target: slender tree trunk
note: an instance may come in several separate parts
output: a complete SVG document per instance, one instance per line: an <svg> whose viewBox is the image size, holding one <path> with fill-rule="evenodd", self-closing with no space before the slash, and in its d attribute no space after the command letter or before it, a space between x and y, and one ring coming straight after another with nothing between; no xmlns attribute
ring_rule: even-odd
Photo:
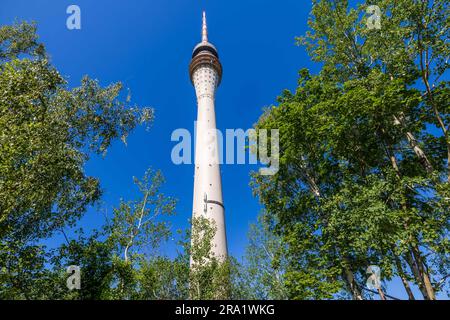
<svg viewBox="0 0 450 320"><path fill-rule="evenodd" d="M395 172L398 179L400 180L402 177L395 154L389 145L389 143L386 138L387 133L386 132L383 128L381 128L379 133L378 134L379 139L381 140L381 144L382 144L385 151L386 156L388 157Z"/></svg>
<svg viewBox="0 0 450 320"><path fill-rule="evenodd" d="M354 300L364 300L361 292L358 286L353 273L350 268L350 262L348 258L347 257L343 257L343 261L345 262L345 265L343 269L348 289L352 295Z"/></svg>
<svg viewBox="0 0 450 320"><path fill-rule="evenodd" d="M380 288L377 289L380 296L381 300L387 300L382 289Z"/></svg>
<svg viewBox="0 0 450 320"><path fill-rule="evenodd" d="M321 196L320 190L319 186L318 186L315 178L305 164L303 159L301 159L296 166L298 171L306 180L310 189L310 190L316 198L318 200Z"/></svg>
<svg viewBox="0 0 450 320"><path fill-rule="evenodd" d="M427 98L429 101L433 111L438 124L445 138L446 145L447 149L447 181L450 181L450 142L448 130L434 100L433 95L433 91L431 90L431 86L429 82L429 77L430 73L429 66L430 61L429 60L428 48L424 48L422 43L421 32L423 28L422 24L419 22L418 29L418 43L420 63L421 73L422 80L426 88ZM424 50L425 52L425 58L424 55Z"/></svg>
<svg viewBox="0 0 450 320"><path fill-rule="evenodd" d="M413 273L416 280L416 284L417 284L422 295L425 300L430 300L428 294L428 293L423 283L423 281L418 268L410 252L407 252L405 256L405 260L406 260L410 268Z"/></svg>
<svg viewBox="0 0 450 320"><path fill-rule="evenodd" d="M436 300L435 293L435 291L432 285L429 273L425 268L425 265L423 259L419 250L417 246L413 246L412 249L412 253L417 264L419 272L423 281L424 286L428 296L430 300Z"/></svg>
<svg viewBox="0 0 450 320"><path fill-rule="evenodd" d="M415 297L412 291L403 269L402 264L398 256L395 255L395 253L393 253L397 269L399 275L401 279L409 300L415 300Z"/></svg>
<svg viewBox="0 0 450 320"><path fill-rule="evenodd" d="M409 143L409 144L415 153L417 157L418 157L421 164L427 172L427 173L431 173L433 171L433 167L431 163L425 153L420 147L417 140L413 134L409 131L406 131L406 136ZM396 124L400 124L405 130L406 126L403 112L398 117L394 115L394 123Z"/></svg>
<svg viewBox="0 0 450 320"><path fill-rule="evenodd" d="M145 207L146 207L149 195L149 194L148 190L145 194L139 216L138 220L138 224L136 228L132 227L130 233L130 237L128 242L124 250L124 258L125 262L128 262L128 252L131 247L133 244L135 236L138 234L142 224L142 220L145 212Z"/></svg>
<svg viewBox="0 0 450 320"><path fill-rule="evenodd" d="M343 267L344 278L346 281L347 287L352 296L354 300L364 300L361 292L358 287L353 273L349 267L350 263L347 257L344 257L345 265L344 269ZM320 189L315 179L309 172L303 162L303 160L301 160L297 168L301 170L301 174L306 178L309 187L311 191L318 201L321 197Z"/></svg>
<svg viewBox="0 0 450 320"><path fill-rule="evenodd" d="M414 275L418 284L419 288L423 295L425 299L433 300L435 299L434 290L431 283L428 273L423 269L423 263L421 259L420 251L417 247L411 250L413 255L408 257L409 259L407 260ZM398 164L395 156L389 148L385 144L385 149L398 178L401 179L401 174L399 170ZM406 204L402 199L402 209L406 212L408 209ZM407 221L405 221L404 226L405 230L409 230ZM410 239L411 242L414 239Z"/></svg>
<svg viewBox="0 0 450 320"><path fill-rule="evenodd" d="M417 141L417 140L411 132L406 130L406 136L409 143L411 147L419 159L421 164L427 172L427 173L431 173L433 170L431 163L427 157L425 153L420 147ZM398 117L394 115L393 117L394 119L394 124L399 125L404 129L406 129L405 117L403 112L401 112ZM390 80L393 81L394 79L393 75L391 73L390 75Z"/></svg>
<svg viewBox="0 0 450 320"><path fill-rule="evenodd" d="M354 300L364 300L362 296L361 292L357 286L357 284L354 278L354 274L353 273L350 269L346 268L344 268L345 277L347 285L348 288Z"/></svg>

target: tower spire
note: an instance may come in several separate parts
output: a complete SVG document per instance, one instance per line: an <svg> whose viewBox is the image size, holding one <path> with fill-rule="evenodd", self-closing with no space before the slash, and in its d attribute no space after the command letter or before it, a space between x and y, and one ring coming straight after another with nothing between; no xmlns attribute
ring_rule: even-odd
<svg viewBox="0 0 450 320"><path fill-rule="evenodd" d="M206 13L207 12L203 11L203 18L202 35L202 42L206 43L207 41L208 43L208 35L207 28Z"/></svg>

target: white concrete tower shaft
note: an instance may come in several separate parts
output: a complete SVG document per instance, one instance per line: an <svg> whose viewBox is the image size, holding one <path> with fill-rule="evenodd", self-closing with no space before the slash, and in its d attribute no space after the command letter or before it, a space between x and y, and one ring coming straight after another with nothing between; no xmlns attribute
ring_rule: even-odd
<svg viewBox="0 0 450 320"><path fill-rule="evenodd" d="M223 201L221 175L220 170L218 141L216 132L215 97L216 90L220 84L222 75L222 69L217 50L208 40L206 17L205 12L203 12L202 40L194 49L190 66L190 77L196 91L198 111L196 130L195 169L193 207L193 218L200 217L206 217L212 222L217 230L213 239L212 252L216 258L223 259L227 258L227 246L224 214L225 210Z"/></svg>

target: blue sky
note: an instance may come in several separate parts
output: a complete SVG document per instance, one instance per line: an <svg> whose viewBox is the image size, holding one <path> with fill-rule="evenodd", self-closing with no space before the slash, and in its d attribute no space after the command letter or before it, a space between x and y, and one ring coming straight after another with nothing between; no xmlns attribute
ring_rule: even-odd
<svg viewBox="0 0 450 320"><path fill-rule="evenodd" d="M53 63L69 82L69 86L77 86L84 74L98 79L103 86L119 80L130 90L133 103L142 106L153 106L157 116L150 131L139 128L130 135L127 147L118 141L110 148L106 158L95 157L90 160L86 168L87 173L99 178L105 191L102 206L110 211L122 198L131 199L138 195L132 181L133 176L141 177L149 166L163 171L167 181L163 192L178 199L177 215L173 220L174 228L186 228L192 209L193 165L174 165L171 160L171 150L176 143L170 140L172 131L178 128L186 128L193 132L193 123L196 117L195 93L189 79L188 67L194 45L200 41L202 9L207 11L210 41L218 48L224 71L223 79L216 98L217 127L224 132L228 128L250 129L261 114L263 107L273 104L283 89L295 89L299 69L306 67L317 73L317 66L312 64L304 49L296 46L294 37L306 32L310 1L288 0L280 1L246 0L209 1L179 0L124 1L90 0L0 0L0 24L9 24L16 20L36 21L41 41L45 43ZM249 172L258 168L250 165L222 165L222 173L229 252L238 258L244 253L248 228L261 209L249 186ZM76 3L81 9L82 30L67 30L66 25L66 7ZM103 216L92 208L82 222L91 229L103 223ZM389 286L389 293L395 296L405 297L398 281Z"/></svg>

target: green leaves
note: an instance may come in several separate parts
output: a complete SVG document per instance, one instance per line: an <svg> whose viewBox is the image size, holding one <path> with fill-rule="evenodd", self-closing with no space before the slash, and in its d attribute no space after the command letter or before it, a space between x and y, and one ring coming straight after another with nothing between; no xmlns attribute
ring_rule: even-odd
<svg viewBox="0 0 450 320"><path fill-rule="evenodd" d="M20 23L16 23L12 26L2 26L0 29L0 61L7 61L16 58L22 53L31 55L31 56L43 58L46 55L44 46L37 41L38 37L36 33L36 25L24 22Z"/></svg>
<svg viewBox="0 0 450 320"><path fill-rule="evenodd" d="M237 269L234 273L238 275L234 281L234 287L233 294L238 294L238 299L277 300L283 300L288 298L287 289L284 282L285 278L286 260L283 255L285 247L281 238L272 232L271 228L276 224L271 217L263 212L258 218L257 224L250 225L250 229L248 234L249 242L243 262L239 265L235 264Z"/></svg>
<svg viewBox="0 0 450 320"><path fill-rule="evenodd" d="M449 161L446 151L450 150L447 141L448 114L446 96L447 83L442 81L430 90L423 90L440 77L439 64L446 55L442 40L447 38L448 5L441 1L376 1L369 4L380 6L382 13L382 30L369 30L361 16L368 2L355 9L348 8L348 1L314 1L310 22L310 31L303 37L298 38L300 44L305 45L313 60L322 63L323 67L318 75L312 75L306 70L301 70L296 93L284 91L276 106L266 110L257 123L256 129L280 129L280 171L273 177L254 176L252 184L267 212L277 219L273 231L288 244L283 254L288 263L285 280L291 298L331 297L345 289L356 299L361 298L366 276L365 271L370 264L380 265L385 281L399 275L406 284L411 281L418 285L426 299L434 299L433 281L446 274L444 269L448 231L448 203L439 195L448 183L444 179ZM443 137L429 129L432 123L441 128ZM430 261L438 261L431 268ZM414 84L421 80L424 86Z"/></svg>
<svg viewBox="0 0 450 320"><path fill-rule="evenodd" d="M126 202L122 200L118 208L114 209L113 216L109 225L107 225L105 231L108 236L108 240L114 247L118 256L123 256L124 260L133 262L144 255L136 253L144 250L149 253L153 250L158 249L162 242L168 239L170 235L169 223L163 219L174 214L176 202L174 199L165 196L159 191L164 180L161 171L155 172L149 169L141 180L134 178L134 181L142 194L142 199L135 201L130 201Z"/></svg>
<svg viewBox="0 0 450 320"><path fill-rule="evenodd" d="M78 88L69 89L64 79L47 59L43 45L37 42L36 26L24 23L0 27L0 240L1 248L8 248L17 243L30 247L65 227L74 225L90 205L99 200L101 195L100 182L94 177L87 176L84 170L84 165L92 152L105 154L108 148L115 139L126 137L136 126L153 121L153 110L149 108L139 108L121 100L121 83L102 88L97 81L85 77ZM21 260L24 252L18 250L1 256L0 265L7 265L10 260ZM35 259L39 260L43 252L35 251ZM42 265L35 264L36 270L42 270Z"/></svg>
<svg viewBox="0 0 450 320"><path fill-rule="evenodd" d="M229 299L230 295L230 272L233 267L233 261L215 256L212 250L213 246L213 239L217 230L213 220L201 216L192 219L192 230L190 233L190 243L189 250L186 252L190 258L189 288L189 295L191 299L198 300Z"/></svg>
<svg viewBox="0 0 450 320"><path fill-rule="evenodd" d="M97 82L86 77L82 81L81 86L72 90L67 89L65 81L43 56L36 53L39 46L36 41L35 27L24 23L10 27L1 27L0 32L0 51L7 60L0 65L0 187L0 229L2 238L38 239L49 236L54 230L73 223L84 212L86 207L100 198L100 189L98 181L93 177L86 176L83 170L84 163L88 159L87 146L93 152L104 153L115 138L125 136L139 124L152 120L153 112L149 109L130 108L119 99L121 84L115 84L102 89Z"/></svg>

